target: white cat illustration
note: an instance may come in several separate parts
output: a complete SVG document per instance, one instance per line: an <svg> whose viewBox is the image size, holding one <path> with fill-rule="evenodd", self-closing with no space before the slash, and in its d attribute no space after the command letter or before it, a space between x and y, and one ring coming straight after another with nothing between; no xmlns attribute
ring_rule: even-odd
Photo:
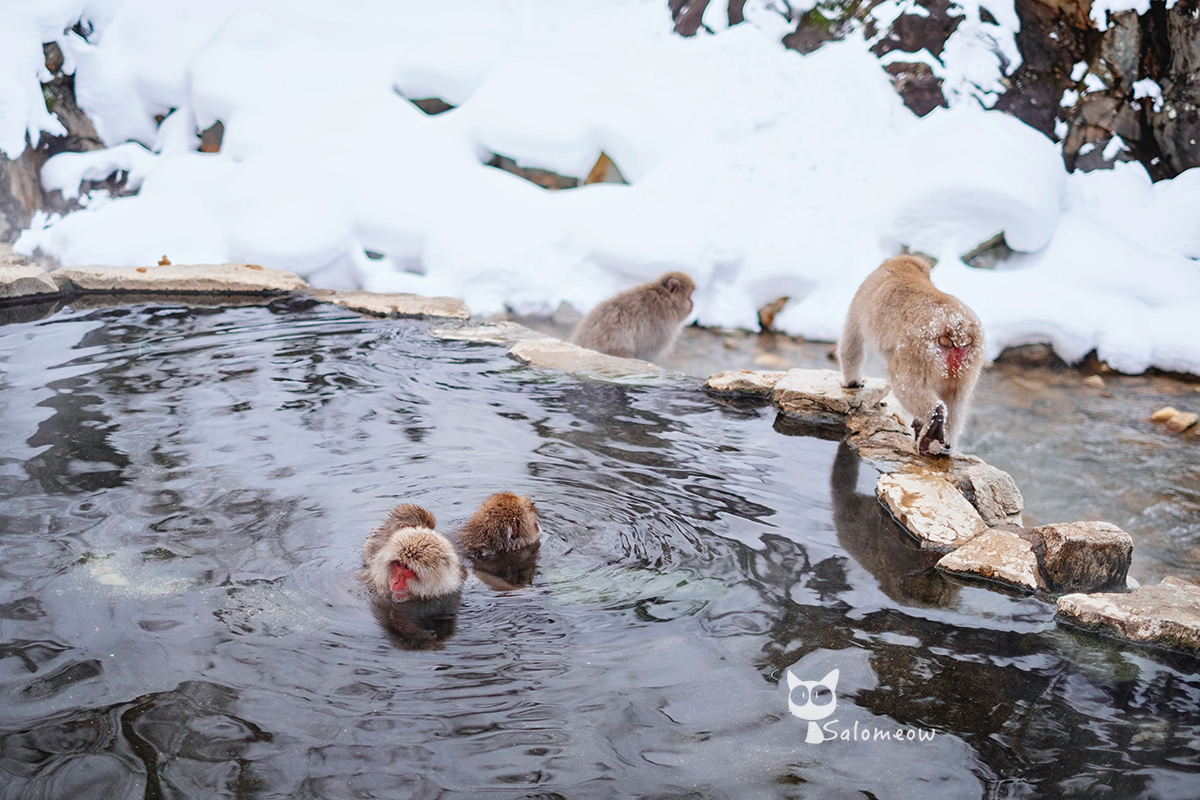
<svg viewBox="0 0 1200 800"><path fill-rule="evenodd" d="M819 681L805 681L798 679L789 668L786 672L789 691L788 698L789 709L792 714L809 722L806 738L806 743L818 743L824 741L824 735L816 721L831 716L836 706L836 695L835 690L839 674L839 669L832 670ZM800 699L799 703L793 701L794 697ZM828 690L828 698L823 690Z"/></svg>

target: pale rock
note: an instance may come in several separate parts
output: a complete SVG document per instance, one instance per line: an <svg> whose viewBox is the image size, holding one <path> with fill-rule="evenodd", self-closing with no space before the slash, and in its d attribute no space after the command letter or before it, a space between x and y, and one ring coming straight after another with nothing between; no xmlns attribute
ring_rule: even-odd
<svg viewBox="0 0 1200 800"><path fill-rule="evenodd" d="M1066 594L1058 599L1058 620L1136 642L1200 654L1200 586L1174 577L1167 577L1160 584L1140 587L1128 593Z"/></svg>
<svg viewBox="0 0 1200 800"><path fill-rule="evenodd" d="M455 318L466 319L470 317L470 310L462 300L450 297L425 297L413 294L399 293L376 293L361 291L339 291L326 298L329 302L351 310L376 316L393 317L416 317Z"/></svg>
<svg viewBox="0 0 1200 800"><path fill-rule="evenodd" d="M957 577L986 580L1029 593L1045 590L1045 586L1038 568L1038 561L1033 549L1033 543L1006 526L987 530L952 552L942 557L937 564L938 568Z"/></svg>
<svg viewBox="0 0 1200 800"><path fill-rule="evenodd" d="M1157 423L1164 423L1180 413L1176 408L1169 406L1160 409L1151 414L1150 421Z"/></svg>
<svg viewBox="0 0 1200 800"><path fill-rule="evenodd" d="M876 494L898 523L917 539L922 548L943 552L948 552L962 546L988 528L976 510L950 481L935 475L907 472L882 475L876 485Z"/></svg>
<svg viewBox="0 0 1200 800"><path fill-rule="evenodd" d="M642 360L617 357L604 354L548 337L520 341L508 350L508 355L518 361L536 367L558 370L582 376L624 382L639 382L664 376L666 371L656 365Z"/></svg>
<svg viewBox="0 0 1200 800"><path fill-rule="evenodd" d="M434 338L447 341L460 341L483 344L510 345L529 339L551 339L554 338L511 321L502 321L498 322L490 322L458 328L438 328L428 331Z"/></svg>
<svg viewBox="0 0 1200 800"><path fill-rule="evenodd" d="M960 491L975 507L986 524L992 526L1004 523L1021 524L1021 513L1023 509L1023 497L1013 478L1006 472L984 462L978 461L956 471L955 475Z"/></svg>
<svg viewBox="0 0 1200 800"><path fill-rule="evenodd" d="M1170 418L1166 423L1167 430L1172 433L1181 433L1193 426L1200 420L1200 415L1194 412L1179 412Z"/></svg>
<svg viewBox="0 0 1200 800"><path fill-rule="evenodd" d="M309 285L293 273L252 264L222 264L218 265L169 265L146 267L107 267L95 266L57 269L50 274L60 287L88 292L210 293L229 294L272 294L305 289Z"/></svg>
<svg viewBox="0 0 1200 800"><path fill-rule="evenodd" d="M787 374L782 371L757 371L741 369L718 373L710 376L702 386L707 392L719 395L743 395L757 397L771 397L777 383Z"/></svg>
<svg viewBox="0 0 1200 800"><path fill-rule="evenodd" d="M772 401L783 413L831 422L843 422L846 415L874 410L888 392L888 384L881 379L867 378L863 387L855 389L846 389L841 386L841 371L823 370L791 369L775 385Z"/></svg>
<svg viewBox="0 0 1200 800"><path fill-rule="evenodd" d="M1128 533L1109 522L1084 522L1051 524L1034 528L1033 533L1044 541L1045 549L1042 567L1047 586L1052 590L1062 592L1087 592L1120 591L1126 587L1126 578L1131 559L1133 543Z"/></svg>
<svg viewBox="0 0 1200 800"><path fill-rule="evenodd" d="M1099 389L1105 388L1105 383L1103 378L1099 375L1091 375L1083 379L1083 383L1088 386Z"/></svg>
<svg viewBox="0 0 1200 800"><path fill-rule="evenodd" d="M11 265L0 265L0 299L8 299L41 295L56 295L61 293L58 284L41 268L33 266Z"/></svg>

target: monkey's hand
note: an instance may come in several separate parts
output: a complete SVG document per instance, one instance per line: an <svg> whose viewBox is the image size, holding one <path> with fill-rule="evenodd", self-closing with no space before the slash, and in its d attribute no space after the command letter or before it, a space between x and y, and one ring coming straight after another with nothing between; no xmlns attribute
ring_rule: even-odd
<svg viewBox="0 0 1200 800"><path fill-rule="evenodd" d="M917 447L919 455L949 455L950 447L946 440L945 428L946 416L946 407L940 401L935 407L928 422L924 425L921 431L919 421L914 420L913 425L917 440Z"/></svg>

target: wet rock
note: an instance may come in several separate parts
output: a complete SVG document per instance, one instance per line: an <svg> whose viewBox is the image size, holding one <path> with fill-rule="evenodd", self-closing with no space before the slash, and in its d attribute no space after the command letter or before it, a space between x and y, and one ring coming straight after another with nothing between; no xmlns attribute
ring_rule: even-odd
<svg viewBox="0 0 1200 800"><path fill-rule="evenodd" d="M553 339L544 334L511 321L500 321L458 328L440 328L431 330L430 334L439 340L461 341L484 344L509 345L528 339Z"/></svg>
<svg viewBox="0 0 1200 800"><path fill-rule="evenodd" d="M1171 417L1166 423L1167 430L1172 433L1181 433L1193 426L1200 420L1200 415L1194 412L1180 412Z"/></svg>
<svg viewBox="0 0 1200 800"><path fill-rule="evenodd" d="M252 264L222 264L218 265L176 265L145 267L102 267L98 266L57 269L50 274L61 288L89 292L221 293L247 293L252 294L277 293L305 289L309 285L293 273Z"/></svg>
<svg viewBox="0 0 1200 800"><path fill-rule="evenodd" d="M704 390L712 394L723 395L741 395L755 397L770 397L779 381L787 374L782 371L755 371L742 369L714 374L707 379L703 385Z"/></svg>
<svg viewBox="0 0 1200 800"><path fill-rule="evenodd" d="M1168 406L1160 409L1151 414L1150 419L1152 422L1159 423L1164 423L1180 413L1176 408Z"/></svg>
<svg viewBox="0 0 1200 800"><path fill-rule="evenodd" d="M1051 345L1042 343L1036 343L1005 348L997 358L995 363L1004 364L1010 364L1023 367L1065 366L1065 362L1056 355Z"/></svg>
<svg viewBox="0 0 1200 800"><path fill-rule="evenodd" d="M1004 523L1014 523L1020 526L1023 507L1023 497L1013 478L1006 472L981 461L969 465L954 474L958 488L979 513L984 522L992 526Z"/></svg>
<svg viewBox="0 0 1200 800"><path fill-rule="evenodd" d="M888 392L887 382L880 379L867 378L863 387L856 389L846 389L841 386L842 373L832 370L815 370L791 369L776 383L773 395L773 403L784 413L836 423L842 423L846 415L874 409Z"/></svg>
<svg viewBox="0 0 1200 800"><path fill-rule="evenodd" d="M462 300L450 297L435 297L431 298L405 293L376 293L360 291L338 291L327 298L329 302L351 310L376 316L391 317L441 317L466 319L470 317L470 310Z"/></svg>
<svg viewBox="0 0 1200 800"><path fill-rule="evenodd" d="M782 296L760 308L757 313L760 329L763 332L769 332L773 331L773 323L775 318L785 306L791 297L787 296Z"/></svg>
<svg viewBox="0 0 1200 800"><path fill-rule="evenodd" d="M886 65L884 69L891 76L893 87L902 98L906 106L918 116L924 116L936 108L948 106L942 88L942 79L936 76L929 65L923 62L906 62L896 61Z"/></svg>
<svg viewBox="0 0 1200 800"><path fill-rule="evenodd" d="M485 165L509 172L533 183L545 189L555 191L565 189L574 188L580 185L579 179L574 177L562 175L546 169L520 166L514 159L494 153Z"/></svg>
<svg viewBox="0 0 1200 800"><path fill-rule="evenodd" d="M1058 599L1058 621L1140 643L1159 646L1192 653L1200 653L1200 586L1169 576L1157 585L1140 587L1128 593L1068 594Z"/></svg>
<svg viewBox="0 0 1200 800"><path fill-rule="evenodd" d="M943 552L948 552L964 545L986 530L987 526L975 509L951 482L939 476L922 473L902 473L882 475L876 485L876 494L898 523L917 540L922 548Z"/></svg>
<svg viewBox="0 0 1200 800"><path fill-rule="evenodd" d="M21 265L6 265L0 259L0 299L7 299L40 295L54 295L62 293L57 283L40 267Z"/></svg>
<svg viewBox="0 0 1200 800"><path fill-rule="evenodd" d="M1029 593L1045 590L1045 586L1038 567L1038 562L1032 542L1006 526L987 530L939 560L937 567L945 572L961 578L981 580L998 583L1006 587Z"/></svg>
<svg viewBox="0 0 1200 800"><path fill-rule="evenodd" d="M1124 590L1133 547L1133 542L1129 534L1112 524L1103 522L1077 522L1053 524L1034 528L1032 532L1043 540L1045 548L1042 570L1048 589L1060 592L1108 592Z"/></svg>
<svg viewBox="0 0 1200 800"><path fill-rule="evenodd" d="M531 366L558 370L582 376L613 380L634 380L659 377L665 374L664 370L652 363L635 359L622 358L604 354L551 338L547 337L529 339L519 342L508 351L508 355L518 361Z"/></svg>

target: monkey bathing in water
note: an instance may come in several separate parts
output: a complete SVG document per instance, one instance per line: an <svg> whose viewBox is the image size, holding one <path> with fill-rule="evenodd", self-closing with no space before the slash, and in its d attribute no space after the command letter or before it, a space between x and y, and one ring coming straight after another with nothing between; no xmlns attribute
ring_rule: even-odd
<svg viewBox="0 0 1200 800"><path fill-rule="evenodd" d="M615 356L640 359L653 362L670 350L693 307L691 296L695 288L693 280L682 272L672 271L653 281L622 292L598 305L577 325L570 342L580 346Z"/></svg>
<svg viewBox="0 0 1200 800"><path fill-rule="evenodd" d="M370 590L380 599L389 598L396 602L433 599L456 593L462 588L466 573L451 543L441 534L434 531L435 519L425 508L411 504L403 504L393 508L382 525L370 532L363 546L364 570L363 576Z"/></svg>
<svg viewBox="0 0 1200 800"><path fill-rule="evenodd" d="M514 552L538 543L540 535L540 526L534 505L528 498L509 492L501 492L488 497L463 527L459 536L459 544L465 554L473 559L485 556Z"/></svg>
<svg viewBox="0 0 1200 800"><path fill-rule="evenodd" d="M887 357L889 382L902 407L913 416L912 424L919 454L947 453L963 431L971 397L983 364L983 328L974 313L960 300L935 288L930 279L930 264L922 258L906 255L888 259L865 279L851 302L838 350L844 388L862 387L862 368L868 344Z"/></svg>

